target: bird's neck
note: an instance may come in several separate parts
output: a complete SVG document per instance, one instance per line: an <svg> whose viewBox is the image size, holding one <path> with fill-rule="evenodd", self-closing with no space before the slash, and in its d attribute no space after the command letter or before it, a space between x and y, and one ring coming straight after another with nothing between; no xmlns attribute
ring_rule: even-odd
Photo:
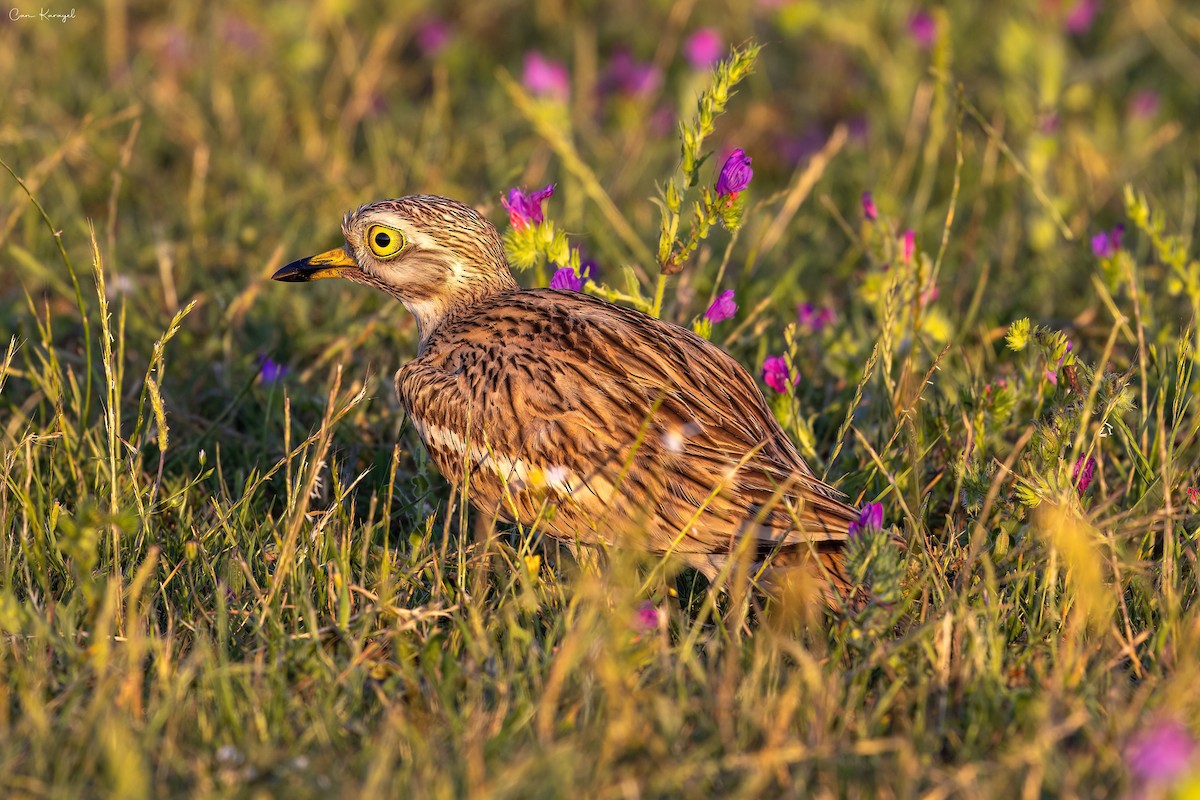
<svg viewBox="0 0 1200 800"><path fill-rule="evenodd" d="M486 275L476 274L463 277L453 286L448 286L446 291L417 298L396 295L414 317L417 323L419 336L419 352L424 352L428 342L438 329L450 321L470 314L472 309L495 295L513 292L520 288L505 262L502 269L495 269Z"/></svg>

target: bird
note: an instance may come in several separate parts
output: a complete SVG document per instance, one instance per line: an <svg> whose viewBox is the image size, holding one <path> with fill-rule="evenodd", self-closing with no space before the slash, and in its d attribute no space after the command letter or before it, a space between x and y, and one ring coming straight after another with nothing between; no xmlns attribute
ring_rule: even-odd
<svg viewBox="0 0 1200 800"><path fill-rule="evenodd" d="M418 330L417 352L395 374L395 388L419 437L443 476L459 487L477 511L503 521L537 529L572 546L625 547L678 559L715 581L745 562L763 587L781 587L798 577L815 586L830 607L854 595L843 555L858 513L837 490L816 476L778 422L749 372L733 357L690 330L585 293L519 286L511 271L498 229L470 205L438 195L413 195L365 204L342 218L344 246L286 264L272 275L276 281L304 282L337 277L378 289L400 301L415 319Z"/></svg>

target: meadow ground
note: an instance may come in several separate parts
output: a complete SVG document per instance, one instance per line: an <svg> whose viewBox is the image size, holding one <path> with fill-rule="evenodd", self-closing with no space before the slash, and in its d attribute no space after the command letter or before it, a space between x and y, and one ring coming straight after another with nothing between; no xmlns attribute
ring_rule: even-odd
<svg viewBox="0 0 1200 800"><path fill-rule="evenodd" d="M14 11L0 20L0 257L0 792L9 797L148 796L1200 797L1200 650L1196 535L1200 492L1195 320L1200 284L1191 235L1196 225L1200 16L1180 2L1065 0L810 3L578 2L230 4L106 2ZM555 184L538 236L509 234L527 286L591 260L589 289L701 330L751 368L803 453L858 504L877 502L908 548L893 552L874 529L850 556L873 601L860 611L807 613L710 591L700 577L625 553L581 566L531 532L475 521L432 468L392 391L391 375L415 351L415 326L399 304L355 285L285 286L268 278L284 262L338 245L340 214L366 201L420 191L472 202L507 231L503 193ZM709 202L721 163L736 147L752 157L753 178L732 207ZM716 323L702 318L712 299L733 289L738 311ZM681 271L659 282L662 254L683 254ZM712 63L743 46L714 81Z"/></svg>

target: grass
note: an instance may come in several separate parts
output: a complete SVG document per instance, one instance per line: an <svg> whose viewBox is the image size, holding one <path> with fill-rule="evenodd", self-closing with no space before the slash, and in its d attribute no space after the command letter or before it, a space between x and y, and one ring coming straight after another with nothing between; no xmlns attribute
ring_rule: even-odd
<svg viewBox="0 0 1200 800"><path fill-rule="evenodd" d="M760 5L749 15L731 5L616 2L602 19L570 4L464 3L440 12L452 28L447 48L428 54L418 43L433 6L276 5L251 13L188 1L153 11L113 2L82 8L68 22L0 19L0 156L12 171L0 190L0 788L6 796L566 796L1196 796L1197 775L1150 783L1131 753L1164 724L1200 725L1200 618L1196 617L1197 312L1195 79L1200 20L1182 6L1106 7L1074 33L1054 5L1030 0L984 9L963 1L929 9L939 34L927 47L909 31L909 8L887 3ZM280 264L336 245L341 213L369 200L424 190L462 198L502 223L501 192L555 183L550 224L600 265L593 288L690 326L718 290L735 289L741 311L710 334L757 374L766 356L784 354L803 380L785 395L763 388L810 461L859 503L882 501L887 525L909 543L893 573L879 551L863 548L854 565L884 604L814 618L709 591L702 580L623 552L581 566L539 536L476 520L434 470L393 394L390 376L415 351L415 326L398 304L353 285L296 289L268 281ZM690 120L710 78L681 57L681 41L702 24L765 47L697 152L709 160L682 166L673 119ZM753 156L755 174L736 234L715 223L676 273L659 282L658 258L691 241L692 204L734 146ZM646 95L599 91L612 56L622 48L661 67L664 81ZM533 98L521 85L522 57L533 48L567 64L569 102ZM797 302L835 309L835 322L817 332L797 320ZM1124 223L1120 246L1096 255L1091 239ZM675 219L663 194L673 179L687 194ZM1080 493L1074 468L1095 459L1093 484ZM879 219L864 220L861 192L872 191ZM544 251L522 281L545 280Z"/></svg>

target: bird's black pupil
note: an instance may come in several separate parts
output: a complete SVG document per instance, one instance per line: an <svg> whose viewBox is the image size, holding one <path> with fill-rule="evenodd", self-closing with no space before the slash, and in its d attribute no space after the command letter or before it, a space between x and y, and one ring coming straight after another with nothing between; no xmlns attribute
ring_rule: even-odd
<svg viewBox="0 0 1200 800"><path fill-rule="evenodd" d="M392 238L386 232L378 232L375 237L375 242L380 249L389 247Z"/></svg>

